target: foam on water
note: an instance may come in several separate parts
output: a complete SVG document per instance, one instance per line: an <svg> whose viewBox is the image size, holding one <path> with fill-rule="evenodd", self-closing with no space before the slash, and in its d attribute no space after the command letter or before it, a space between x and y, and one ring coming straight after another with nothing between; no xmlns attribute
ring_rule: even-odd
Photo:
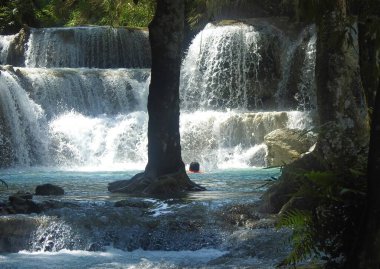
<svg viewBox="0 0 380 269"><path fill-rule="evenodd" d="M39 268L43 269L58 268L68 268L73 269L86 268L90 269L100 268L105 269L109 268L130 269L156 269L193 268L206 263L211 260L220 257L228 252L212 249L202 249L195 251L149 251L137 250L130 252L122 251L108 246L107 251L99 252L92 252L76 250L68 250L64 249L57 252L34 252L22 251L18 253L7 255L0 255L0 265L4 268L13 268L24 269Z"/></svg>

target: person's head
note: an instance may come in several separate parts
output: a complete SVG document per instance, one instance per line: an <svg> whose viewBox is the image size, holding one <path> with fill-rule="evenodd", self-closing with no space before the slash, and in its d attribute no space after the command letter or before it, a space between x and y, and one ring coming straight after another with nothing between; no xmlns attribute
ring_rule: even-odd
<svg viewBox="0 0 380 269"><path fill-rule="evenodd" d="M194 161L195 162L191 162L189 167L189 171L194 172L199 172L200 168L200 164L198 162Z"/></svg>

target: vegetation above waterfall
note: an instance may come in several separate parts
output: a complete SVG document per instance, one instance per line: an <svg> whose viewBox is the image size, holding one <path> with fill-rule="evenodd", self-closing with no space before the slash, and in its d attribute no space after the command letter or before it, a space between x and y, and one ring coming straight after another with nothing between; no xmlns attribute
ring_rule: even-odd
<svg viewBox="0 0 380 269"><path fill-rule="evenodd" d="M93 0L89 1L81 0L77 1L43 0L31 1L33 0L18 0L14 1L1 1L0 14L0 32L8 33L15 32L24 24L34 27L69 26L88 25L107 25L114 26L147 27L153 16L155 7L155 1L149 0L140 0L137 5L131 0L119 0L115 1L107 0Z"/></svg>
<svg viewBox="0 0 380 269"><path fill-rule="evenodd" d="M12 1L0 0L0 34L9 34L18 32L21 27L25 24L32 27L75 26L84 25L97 25L139 27L147 27L153 17L155 10L155 0L70 0L66 1L58 0L18 0ZM283 0L269 0L265 1L257 0L186 0L185 15L187 24L191 30L198 31L202 29L208 22L232 16L234 19L245 18L290 14L294 13L291 1Z"/></svg>

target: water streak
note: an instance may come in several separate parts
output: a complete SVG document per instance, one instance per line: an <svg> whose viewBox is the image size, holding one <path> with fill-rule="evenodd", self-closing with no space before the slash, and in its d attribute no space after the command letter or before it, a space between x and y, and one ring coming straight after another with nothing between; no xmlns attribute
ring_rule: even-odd
<svg viewBox="0 0 380 269"><path fill-rule="evenodd" d="M234 109L250 110L255 109L261 109L268 104L265 99L275 92L280 68L276 59L279 58L282 36L280 32L268 26L253 26L242 24L236 24L221 27L210 24L194 38L183 63L181 83L182 87L181 91L184 109L193 111L200 109L206 110L213 109L219 110Z"/></svg>
<svg viewBox="0 0 380 269"><path fill-rule="evenodd" d="M30 67L62 67L115 68L146 68L150 67L150 48L148 38L148 32L140 30L131 30L123 28L101 27L77 27L73 28L68 27L64 28L54 28L32 29L30 37L27 46L25 66Z"/></svg>
<svg viewBox="0 0 380 269"><path fill-rule="evenodd" d="M7 64L8 52L9 48L11 43L17 35L0 35L0 65L2 65Z"/></svg>

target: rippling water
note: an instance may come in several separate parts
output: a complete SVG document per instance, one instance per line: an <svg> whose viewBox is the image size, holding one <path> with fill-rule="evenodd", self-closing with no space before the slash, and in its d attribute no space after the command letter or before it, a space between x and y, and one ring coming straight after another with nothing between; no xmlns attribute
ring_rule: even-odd
<svg viewBox="0 0 380 269"><path fill-rule="evenodd" d="M62 199L66 200L101 201L115 201L126 196L118 194L112 194L107 191L107 186L110 182L129 178L142 171L85 171L53 170L50 168L32 168L28 169L12 169L0 171L0 178L7 182L9 186L9 190L4 190L1 194L3 197L20 190L28 191L33 193L36 186L40 184L49 183L59 185L65 189L65 195ZM191 193L185 199L196 200L225 200L226 198L240 200L244 197L250 200L257 199L264 189L267 181L280 175L279 169L248 168L244 169L217 170L200 173L190 173L189 176L192 180L205 187L208 191Z"/></svg>
<svg viewBox="0 0 380 269"><path fill-rule="evenodd" d="M84 171L54 170L46 168L20 169L1 170L0 177L8 183L10 189L1 191L1 199L6 200L8 195L20 190L32 192L38 184L51 183L61 186L65 189L65 195L61 197L33 197L37 202L49 199L59 200L71 203L79 207L64 208L36 215L0 216L0 221L12 220L26 227L31 223L38 223L25 250L9 254L0 254L0 268L213 268L273 268L275 264L288 248L278 244L284 237L284 233L280 233L272 228L259 228L249 229L236 227L225 229L216 216L225 208L237 204L251 204L257 201L267 186L268 182L280 174L280 169L264 169L260 168L217 170L196 174L189 174L191 179L207 188L205 192L196 192L177 199L140 198L153 204L148 213L133 224L127 219L130 212L123 208L115 208L112 203L129 198L123 194L112 194L107 191L107 184L112 181L129 178L140 171ZM88 251L89 242L97 242L105 239L112 232L128 241L134 241L133 237L139 237L145 226L140 221L148 221L152 223L162 223L151 231L152 235L140 240L147 240L150 245L142 248L134 248L129 251L125 244L114 239L97 251ZM192 219L202 225L193 236L190 228L171 227L175 222L181 225ZM245 251L243 257L233 257L240 251ZM157 248L151 242L161 242L162 246ZM42 248L50 243L54 245L53 249ZM78 241L68 248L70 240ZM190 237L181 237L183 232L188 233ZM169 242L173 239L179 241L173 244ZM202 239L211 241L202 243ZM165 225L169 225L166 232ZM127 240L129 235L133 238Z"/></svg>

